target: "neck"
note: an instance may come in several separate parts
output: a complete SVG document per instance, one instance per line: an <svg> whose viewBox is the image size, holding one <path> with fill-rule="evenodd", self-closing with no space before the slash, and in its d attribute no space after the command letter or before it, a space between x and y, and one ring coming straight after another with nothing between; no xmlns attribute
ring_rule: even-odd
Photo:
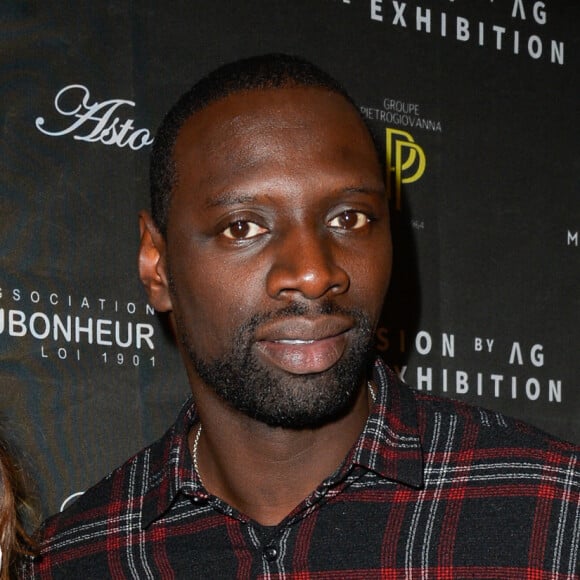
<svg viewBox="0 0 580 580"><path fill-rule="evenodd" d="M368 416L370 401L369 391L362 384L353 406L345 416L315 429L296 430L270 427L247 417L225 405L208 389L199 389L195 394L202 427L201 433L196 427L190 434L191 448L195 447L194 463L207 490L262 525L277 525L325 479L336 470L360 435Z"/></svg>

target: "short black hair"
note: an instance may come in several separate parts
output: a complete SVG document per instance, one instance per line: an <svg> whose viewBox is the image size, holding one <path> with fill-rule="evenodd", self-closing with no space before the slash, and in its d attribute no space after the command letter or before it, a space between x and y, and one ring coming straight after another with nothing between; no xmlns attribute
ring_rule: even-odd
<svg viewBox="0 0 580 580"><path fill-rule="evenodd" d="M153 146L150 167L150 186L152 219L164 237L167 232L167 217L171 195L177 179L176 169L173 156L175 143L179 132L187 120L195 113L203 109L212 103L235 93L251 90L281 88L290 86L323 88L342 96L351 103L360 116L360 111L350 96L338 81L312 63L300 57L276 53L247 58L223 65L200 80L177 101L164 118L157 132Z"/></svg>

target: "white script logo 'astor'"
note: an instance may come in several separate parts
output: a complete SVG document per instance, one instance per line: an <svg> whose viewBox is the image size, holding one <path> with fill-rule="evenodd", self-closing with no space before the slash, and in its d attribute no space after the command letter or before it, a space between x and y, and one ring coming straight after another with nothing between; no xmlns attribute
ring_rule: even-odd
<svg viewBox="0 0 580 580"><path fill-rule="evenodd" d="M69 134L73 134L74 139L89 142L100 142L105 145L129 146L132 150L137 150L152 143L153 139L149 130L145 129L135 129L133 125L133 119L127 119L123 121L116 114L119 109L126 105L134 107L135 103L129 100L113 99L101 102L94 101L91 105L89 89L82 85L69 85L58 92L54 101L55 108L62 116L74 118L72 123L62 130L51 131L44 128L45 122L44 117L38 117L35 122L37 129L47 135L56 137Z"/></svg>

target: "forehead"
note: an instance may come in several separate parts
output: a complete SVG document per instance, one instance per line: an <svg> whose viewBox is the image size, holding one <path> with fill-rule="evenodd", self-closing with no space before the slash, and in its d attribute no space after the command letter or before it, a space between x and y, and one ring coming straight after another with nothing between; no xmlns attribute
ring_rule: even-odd
<svg viewBox="0 0 580 580"><path fill-rule="evenodd" d="M181 146L186 146L191 137L198 139L203 136L210 137L213 132L225 127L233 131L242 124L259 124L269 119L271 123L276 119L283 125L307 124L317 118L321 121L336 122L339 117L360 123L364 127L360 116L351 103L341 95L322 87L287 86L274 88L243 90L218 99L198 111L194 112L181 128L177 136L175 151L178 155ZM322 109L327 113L321 115Z"/></svg>
<svg viewBox="0 0 580 580"><path fill-rule="evenodd" d="M175 195L186 189L188 193L202 194L228 187L230 183L242 177L258 174L265 179L291 173L297 176L303 171L324 173L326 168L330 171L357 166L360 172L380 173L379 163L371 137L355 108L343 96L325 89L310 87L286 87L274 89L254 90L234 94L214 102L188 119L178 134L174 150L174 159L178 176Z"/></svg>

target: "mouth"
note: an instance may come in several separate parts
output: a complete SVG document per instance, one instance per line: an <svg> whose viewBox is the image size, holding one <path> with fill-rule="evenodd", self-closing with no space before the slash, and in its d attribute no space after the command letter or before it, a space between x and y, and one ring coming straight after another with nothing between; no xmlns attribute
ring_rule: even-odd
<svg viewBox="0 0 580 580"><path fill-rule="evenodd" d="M337 363L345 352L348 342L348 336L353 327L353 321L342 317L326 317L317 319L297 318L284 321L278 321L263 328L258 335L258 340L254 343L258 354L270 364L288 373L299 375L320 373L329 369Z"/></svg>

